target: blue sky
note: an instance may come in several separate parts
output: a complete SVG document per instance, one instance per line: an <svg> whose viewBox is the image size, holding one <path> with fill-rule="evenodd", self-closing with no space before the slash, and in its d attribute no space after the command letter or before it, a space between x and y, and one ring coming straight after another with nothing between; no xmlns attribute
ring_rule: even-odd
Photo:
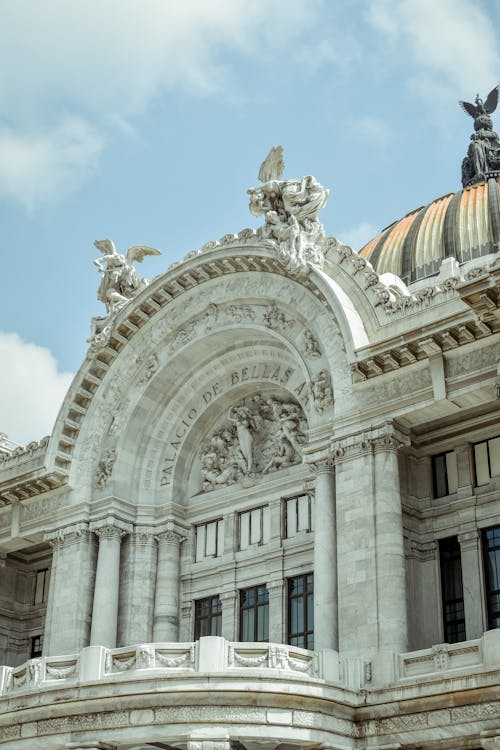
<svg viewBox="0 0 500 750"><path fill-rule="evenodd" d="M160 258L146 258L139 271L150 279L195 248L226 233L261 223L248 213L246 189L257 182L258 167L272 145L284 145L287 178L313 174L332 192L321 217L327 232L357 249L385 226L415 208L460 187L460 167L473 123L457 106L457 99L473 100L478 91L484 96L500 81L500 3L490 0L181 0L0 0L0 65L5 74L0 82L0 219L4 278L0 306L0 429L21 444L49 433L71 378L85 356L90 318L104 311L95 297L100 277L92 262L96 255L93 239L112 238L121 252L134 244L148 244L163 251Z"/></svg>

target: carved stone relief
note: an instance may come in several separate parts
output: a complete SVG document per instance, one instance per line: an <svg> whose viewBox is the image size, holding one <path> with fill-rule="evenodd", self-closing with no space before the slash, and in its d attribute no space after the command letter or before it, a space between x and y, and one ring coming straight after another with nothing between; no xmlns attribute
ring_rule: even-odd
<svg viewBox="0 0 500 750"><path fill-rule="evenodd" d="M333 406L333 390L331 384L331 376L326 370L322 370L316 375L311 378L311 391L313 396L315 408L318 413L322 414Z"/></svg>
<svg viewBox="0 0 500 750"><path fill-rule="evenodd" d="M111 475L117 456L115 447L105 451L99 463L95 476L95 486L100 489L104 489L107 485Z"/></svg>
<svg viewBox="0 0 500 750"><path fill-rule="evenodd" d="M206 440L200 452L201 470L203 487L205 491L221 486L229 485L299 463L301 461L302 447L306 439L307 422L300 406L293 401L285 401L274 397L265 399L257 395L245 399L229 409L227 420L214 431Z"/></svg>
<svg viewBox="0 0 500 750"><path fill-rule="evenodd" d="M305 329L303 333L303 337L304 351L306 356L312 358L320 358L322 353L318 342L315 338L312 333L309 329Z"/></svg>

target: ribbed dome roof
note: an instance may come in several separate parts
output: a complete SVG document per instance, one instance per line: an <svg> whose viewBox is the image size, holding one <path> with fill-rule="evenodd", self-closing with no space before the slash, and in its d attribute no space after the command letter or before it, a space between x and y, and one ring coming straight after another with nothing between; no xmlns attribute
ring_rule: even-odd
<svg viewBox="0 0 500 750"><path fill-rule="evenodd" d="M397 274L407 283L437 274L444 258L453 257L461 263L498 251L500 247L500 176L472 185L454 193L438 198L428 205L415 210L387 228L362 248L360 255L370 262L379 274L390 272Z"/></svg>

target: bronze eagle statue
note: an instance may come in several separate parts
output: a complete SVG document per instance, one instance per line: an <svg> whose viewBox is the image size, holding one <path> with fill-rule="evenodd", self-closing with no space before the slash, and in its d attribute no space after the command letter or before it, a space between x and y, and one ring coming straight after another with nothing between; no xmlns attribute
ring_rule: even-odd
<svg viewBox="0 0 500 750"><path fill-rule="evenodd" d="M500 92L500 85L496 85L489 93L485 101L480 98L479 94L477 94L474 104L468 102L458 101L463 110L475 119L481 115L489 115L494 112L497 106Z"/></svg>

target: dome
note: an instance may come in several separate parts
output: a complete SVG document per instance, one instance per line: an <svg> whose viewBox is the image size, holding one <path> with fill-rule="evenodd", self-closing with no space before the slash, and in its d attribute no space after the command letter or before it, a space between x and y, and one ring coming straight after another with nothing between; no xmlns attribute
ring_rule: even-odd
<svg viewBox="0 0 500 750"><path fill-rule="evenodd" d="M378 274L392 272L401 277L407 284L438 273L442 262L445 258L454 257L460 264L498 251L500 246L500 177L488 179L436 199L428 205L414 210L385 229L361 249L360 255L371 263Z"/></svg>

